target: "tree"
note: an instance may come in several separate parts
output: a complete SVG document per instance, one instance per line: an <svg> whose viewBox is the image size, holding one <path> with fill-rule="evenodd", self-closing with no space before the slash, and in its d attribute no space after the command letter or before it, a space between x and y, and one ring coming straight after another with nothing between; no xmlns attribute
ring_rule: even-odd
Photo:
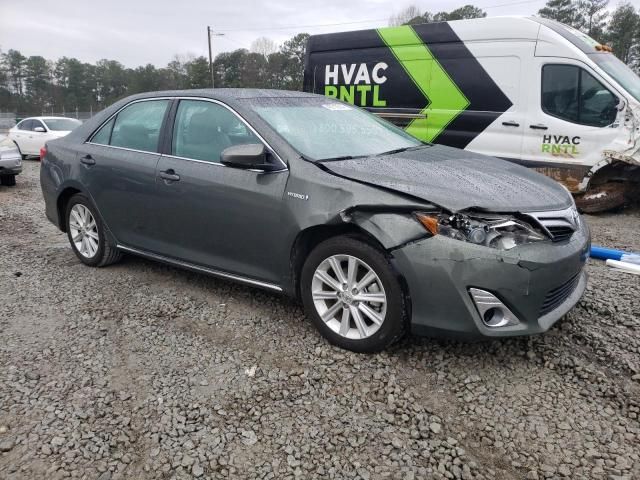
<svg viewBox="0 0 640 480"><path fill-rule="evenodd" d="M422 16L418 7L413 5L407 7L401 11L397 14L393 15L389 18L389 26L398 26L412 23L412 20L423 17Z"/></svg>
<svg viewBox="0 0 640 480"><path fill-rule="evenodd" d="M613 49L614 54L621 60L626 63L630 63L634 61L639 39L638 31L640 26L640 17L631 4L627 3L618 6L611 16L606 35L608 42Z"/></svg>
<svg viewBox="0 0 640 480"><path fill-rule="evenodd" d="M578 4L582 19L582 28L585 33L594 38L598 39L603 35L606 24L606 20L608 16L608 12L605 10L610 0L580 0Z"/></svg>
<svg viewBox="0 0 640 480"><path fill-rule="evenodd" d="M9 84L16 95L22 96L23 92L24 65L26 58L17 50L11 49L6 53L2 55L2 62L9 80Z"/></svg>
<svg viewBox="0 0 640 480"><path fill-rule="evenodd" d="M471 5L466 5L450 12L440 12L434 15L432 21L436 22L443 21L453 21L458 20L479 18L483 18L487 16L486 12L479 8Z"/></svg>
<svg viewBox="0 0 640 480"><path fill-rule="evenodd" d="M285 79L284 84L284 88L291 90L298 90L302 89L304 65L304 59L307 41L310 35L306 33L300 33L284 43L279 51L286 59L284 67L284 73Z"/></svg>
<svg viewBox="0 0 640 480"><path fill-rule="evenodd" d="M584 21L582 13L578 7L577 3L571 0L549 0L545 6L538 11L538 15L544 18L555 20L578 29L581 28Z"/></svg>
<svg viewBox="0 0 640 480"><path fill-rule="evenodd" d="M251 52L259 54L266 58L271 54L278 51L278 47L276 43L272 40L266 37L260 37L252 42L250 50Z"/></svg>

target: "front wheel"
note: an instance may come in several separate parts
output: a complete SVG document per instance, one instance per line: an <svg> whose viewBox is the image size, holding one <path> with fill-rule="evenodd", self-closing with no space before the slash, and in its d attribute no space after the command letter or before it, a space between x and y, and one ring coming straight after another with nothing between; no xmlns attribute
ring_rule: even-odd
<svg viewBox="0 0 640 480"><path fill-rule="evenodd" d="M75 194L69 201L66 208L67 230L68 239L75 254L85 265L100 267L117 262L121 257L121 253L107 241L104 225L88 198L82 194Z"/></svg>
<svg viewBox="0 0 640 480"><path fill-rule="evenodd" d="M376 352L382 350L403 336L407 323L407 311L404 292L397 276L387 258L381 251L355 237L341 236L324 241L313 250L305 262L301 276L301 295L306 314L314 323L323 336L333 344L357 352Z"/></svg>

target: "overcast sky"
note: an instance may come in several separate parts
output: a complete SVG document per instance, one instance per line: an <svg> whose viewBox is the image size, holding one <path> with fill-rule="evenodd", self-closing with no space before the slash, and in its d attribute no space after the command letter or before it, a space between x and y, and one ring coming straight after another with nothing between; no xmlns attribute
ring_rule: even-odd
<svg viewBox="0 0 640 480"><path fill-rule="evenodd" d="M358 0L324 0L317 2L294 0L109 0L105 2L94 2L90 0L0 0L0 50L16 49L27 55L41 55L48 59L56 59L62 56L75 57L91 63L103 58L115 59L130 67L151 63L160 66L166 65L175 54L207 55L206 26L210 25L225 36L213 37L214 54L243 47L248 48L256 37L265 36L279 43L300 32L319 33L342 31L386 26L391 15L410 5L434 12L454 9L466 3L471 3L486 10L489 16L510 15L528 15L536 12L545 4L545 0L492 0L462 1L442 0L420 1ZM630 2L638 8L640 0Z"/></svg>

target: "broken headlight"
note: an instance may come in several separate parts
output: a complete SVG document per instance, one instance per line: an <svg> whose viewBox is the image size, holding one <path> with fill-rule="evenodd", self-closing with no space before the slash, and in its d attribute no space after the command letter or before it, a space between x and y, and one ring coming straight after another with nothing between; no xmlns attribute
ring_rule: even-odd
<svg viewBox="0 0 640 480"><path fill-rule="evenodd" d="M493 216L489 215L475 216L458 213L454 214L438 214L416 213L417 220L431 233L483 246L504 250L508 250L519 245L527 244L548 239L543 233L536 230L530 225L514 217L506 216Z"/></svg>

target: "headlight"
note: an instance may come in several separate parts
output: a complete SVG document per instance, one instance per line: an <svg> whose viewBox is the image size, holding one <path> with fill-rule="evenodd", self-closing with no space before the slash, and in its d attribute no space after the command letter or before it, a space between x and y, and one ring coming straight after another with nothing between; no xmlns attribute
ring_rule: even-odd
<svg viewBox="0 0 640 480"><path fill-rule="evenodd" d="M415 213L416 218L432 235L441 235L475 244L498 249L507 250L520 245L546 240L548 239L544 234L536 230L530 225L514 217L504 216L483 215L473 216L458 213L453 215L445 214Z"/></svg>

